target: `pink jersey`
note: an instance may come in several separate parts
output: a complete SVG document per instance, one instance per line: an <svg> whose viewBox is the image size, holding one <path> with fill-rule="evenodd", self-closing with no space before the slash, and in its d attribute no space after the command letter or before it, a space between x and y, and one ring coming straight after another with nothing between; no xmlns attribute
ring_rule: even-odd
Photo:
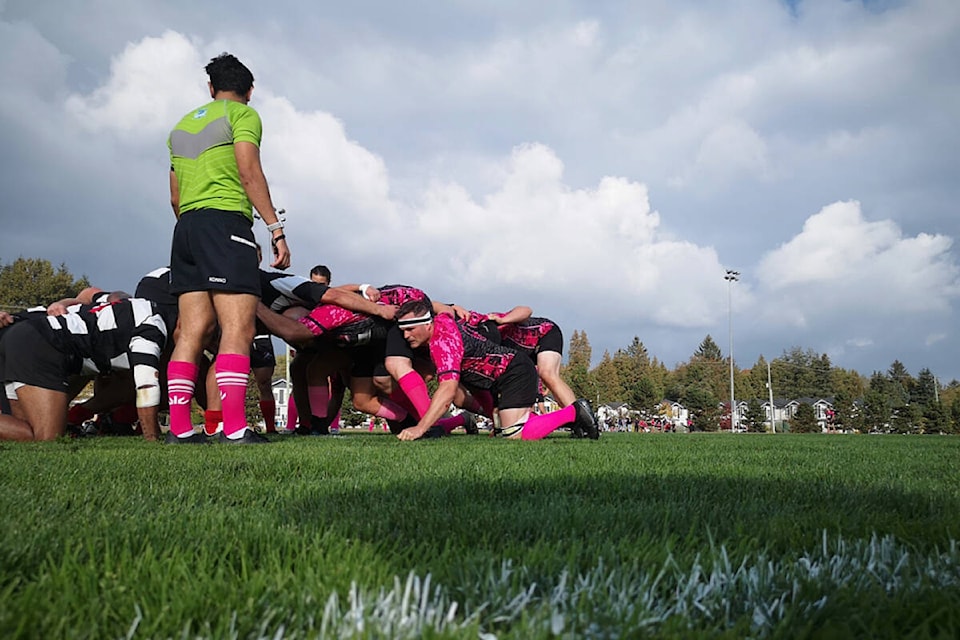
<svg viewBox="0 0 960 640"><path fill-rule="evenodd" d="M519 323L511 324L504 324L499 326L501 337L506 346L531 354L535 352L541 338L557 325L550 320L545 318L532 317Z"/></svg>
<svg viewBox="0 0 960 640"><path fill-rule="evenodd" d="M313 334L318 336L341 329L356 325L364 330L370 317L365 314L348 310L335 305L321 304L316 307L306 316L302 317L298 321L309 329ZM422 290L404 285L385 285L378 289L380 293L380 298L377 304L398 306L409 300L421 300L427 297Z"/></svg>
<svg viewBox="0 0 960 640"><path fill-rule="evenodd" d="M450 315L440 314L434 318L434 332L429 345L430 356L437 369L438 380L458 379L468 386L480 389L489 389L508 367L517 353L489 341L470 327L459 324Z"/></svg>

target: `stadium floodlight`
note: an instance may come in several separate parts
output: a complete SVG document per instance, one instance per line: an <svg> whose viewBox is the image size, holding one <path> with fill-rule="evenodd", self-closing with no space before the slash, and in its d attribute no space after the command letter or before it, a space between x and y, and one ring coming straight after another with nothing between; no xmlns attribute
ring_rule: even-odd
<svg viewBox="0 0 960 640"><path fill-rule="evenodd" d="M730 387L730 424L731 432L735 432L737 425L737 414L735 405L734 384L734 367L733 344L732 303L732 283L739 280L740 272L731 269L727 269L724 278L728 283L728 306L729 328L729 365Z"/></svg>

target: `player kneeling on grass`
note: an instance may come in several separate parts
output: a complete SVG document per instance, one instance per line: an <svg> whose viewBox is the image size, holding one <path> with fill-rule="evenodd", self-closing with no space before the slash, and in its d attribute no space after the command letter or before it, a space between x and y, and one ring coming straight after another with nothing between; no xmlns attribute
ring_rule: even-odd
<svg viewBox="0 0 960 640"><path fill-rule="evenodd" d="M397 323L411 349L425 351L437 370L438 387L425 414L416 425L402 431L398 436L402 440L415 440L425 435L430 428L447 411L461 383L471 389L489 390L497 400L501 426L496 433L505 437L531 440L542 439L560 427L570 426L575 437L599 438L599 430L587 400L579 399L564 409L541 415L532 414L538 391L538 376L532 361L519 353L492 343L471 328L457 323L454 318L445 314L435 315L430 300L418 300L405 303L396 311Z"/></svg>
<svg viewBox="0 0 960 640"><path fill-rule="evenodd" d="M150 300L128 298L103 304L72 306L64 315L28 318L11 326L0 345L0 374L5 384L13 415L0 415L0 440L52 440L65 433L72 380L77 376L93 376L119 370L132 370L136 388L136 406L145 439L154 440L160 435L157 414L160 401L159 371L161 356L175 319L164 316Z"/></svg>

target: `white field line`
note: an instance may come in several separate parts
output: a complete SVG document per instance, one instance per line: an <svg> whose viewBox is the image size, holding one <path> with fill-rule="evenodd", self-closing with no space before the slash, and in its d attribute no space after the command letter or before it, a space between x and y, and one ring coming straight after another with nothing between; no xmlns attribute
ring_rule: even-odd
<svg viewBox="0 0 960 640"><path fill-rule="evenodd" d="M496 640L496 629L509 629L512 635L544 634L584 637L625 637L642 633L651 634L667 619L685 619L689 628L725 628L745 619L750 620L754 637L764 638L788 615L796 622L817 613L839 589L848 594L880 588L891 595L960 587L960 547L952 540L947 549L919 556L890 536L853 540L830 538L824 532L820 546L790 558L777 559L760 552L733 562L723 546L708 548L685 566L670 558L654 572L638 567L607 568L602 562L586 573L572 577L564 571L547 586L523 579L527 572L506 561L480 585L469 586L482 601L458 602L447 588L433 584L431 576L408 575L404 581L395 577L392 587L373 590L352 585L345 598L334 592L320 608L309 594L306 598L322 616L291 620L288 613L275 608L264 611L258 635L244 637L341 639L366 638L415 639L429 631L455 636L459 630L475 630L481 640ZM139 608L127 636L133 638L142 615Z"/></svg>

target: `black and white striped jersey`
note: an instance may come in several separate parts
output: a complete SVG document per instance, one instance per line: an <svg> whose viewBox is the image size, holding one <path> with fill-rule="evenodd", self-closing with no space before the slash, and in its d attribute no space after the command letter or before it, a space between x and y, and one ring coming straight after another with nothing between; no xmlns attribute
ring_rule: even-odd
<svg viewBox="0 0 960 640"><path fill-rule="evenodd" d="M261 302L275 312L280 313L293 306L302 306L310 310L320 304L323 296L330 287L315 282L301 276L279 272L270 272L260 269Z"/></svg>
<svg viewBox="0 0 960 640"><path fill-rule="evenodd" d="M70 306L66 314L58 316L34 317L29 320L57 350L83 360L83 374L105 373L115 370L132 370L137 386L156 385L159 377L161 355L172 327L168 328L157 306L148 299L128 298L111 303Z"/></svg>
<svg viewBox="0 0 960 640"><path fill-rule="evenodd" d="M169 267L161 267L147 274L140 280L134 293L134 297L150 300L157 304L177 306L178 302L178 297L170 292L170 271Z"/></svg>

